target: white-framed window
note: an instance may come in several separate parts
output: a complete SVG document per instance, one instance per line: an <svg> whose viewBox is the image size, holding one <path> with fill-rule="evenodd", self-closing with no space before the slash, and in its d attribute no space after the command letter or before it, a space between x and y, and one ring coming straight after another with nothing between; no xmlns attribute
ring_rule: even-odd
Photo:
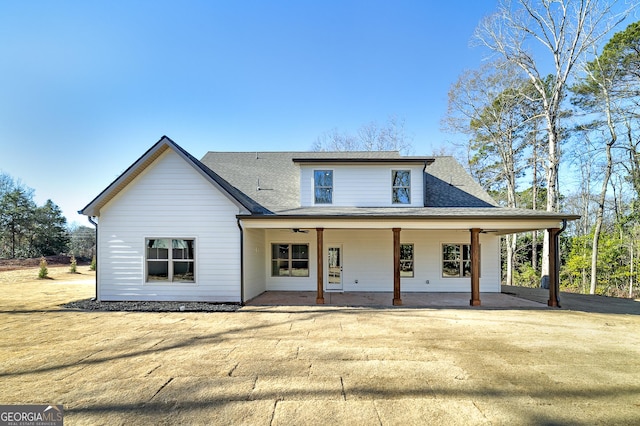
<svg viewBox="0 0 640 426"><path fill-rule="evenodd" d="M146 248L145 252L146 270L146 282L151 283L172 282L195 283L195 239L161 238L146 238Z"/></svg>
<svg viewBox="0 0 640 426"><path fill-rule="evenodd" d="M471 277L471 244L454 243L456 244L448 243L442 245L442 278L452 278Z"/></svg>
<svg viewBox="0 0 640 426"><path fill-rule="evenodd" d="M400 244L400 276L405 278L414 277L414 244Z"/></svg>
<svg viewBox="0 0 640 426"><path fill-rule="evenodd" d="M309 277L309 244L303 244L273 243L271 253L271 277Z"/></svg>
<svg viewBox="0 0 640 426"><path fill-rule="evenodd" d="M314 170L314 202L317 204L332 204L333 182L333 170Z"/></svg>
<svg viewBox="0 0 640 426"><path fill-rule="evenodd" d="M392 170L392 204L410 204L411 200L411 174L410 170Z"/></svg>

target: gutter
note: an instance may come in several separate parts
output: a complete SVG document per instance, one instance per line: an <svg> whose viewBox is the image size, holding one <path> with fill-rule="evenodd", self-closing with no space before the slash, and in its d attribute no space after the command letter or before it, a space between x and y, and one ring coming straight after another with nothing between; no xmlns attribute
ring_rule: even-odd
<svg viewBox="0 0 640 426"><path fill-rule="evenodd" d="M95 280L95 296L92 300L97 301L98 299L98 222L94 221L92 216L88 216L88 219L91 224L95 226L96 244L95 252L96 262L96 268L95 273L96 271Z"/></svg>

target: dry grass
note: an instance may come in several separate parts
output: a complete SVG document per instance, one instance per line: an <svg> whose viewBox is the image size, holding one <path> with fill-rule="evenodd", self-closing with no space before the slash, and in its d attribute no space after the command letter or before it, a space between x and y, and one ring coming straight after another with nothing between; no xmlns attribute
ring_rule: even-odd
<svg viewBox="0 0 640 426"><path fill-rule="evenodd" d="M71 281L93 279L95 276L95 271L91 271L88 266L78 266L75 274L70 272L70 265L65 266L48 266L48 277L44 279L39 279L38 276L39 269L38 267L6 271L0 271L0 284L15 284L39 281L50 281L54 282L57 280Z"/></svg>

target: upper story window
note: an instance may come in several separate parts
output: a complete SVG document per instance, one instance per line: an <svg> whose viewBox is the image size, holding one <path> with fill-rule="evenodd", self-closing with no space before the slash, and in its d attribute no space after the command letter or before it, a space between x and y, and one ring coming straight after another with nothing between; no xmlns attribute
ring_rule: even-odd
<svg viewBox="0 0 640 426"><path fill-rule="evenodd" d="M332 204L333 180L333 170L314 170L314 184L315 204Z"/></svg>
<svg viewBox="0 0 640 426"><path fill-rule="evenodd" d="M410 204L410 192L411 194L410 185L411 175L410 170L392 170L392 204Z"/></svg>

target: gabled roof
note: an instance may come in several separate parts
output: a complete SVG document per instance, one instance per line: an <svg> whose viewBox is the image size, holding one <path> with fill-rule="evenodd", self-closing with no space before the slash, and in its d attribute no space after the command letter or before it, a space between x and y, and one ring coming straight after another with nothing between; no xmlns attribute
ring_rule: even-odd
<svg viewBox="0 0 640 426"><path fill-rule="evenodd" d="M576 219L580 216L539 211L503 208L499 206L454 158L446 156L438 157L403 157L397 151L359 152L209 152L199 161L169 138L164 136L83 209L78 212L88 216L98 216L102 208L167 150L172 150L181 157L208 181L240 208L238 219L252 219L297 220L304 224L311 219L340 220L344 219L417 220L493 220L504 221L531 220L545 222ZM424 175L425 194L424 207L388 207L368 208L346 207L300 207L300 164L326 164L330 162L336 163L401 164L425 164ZM538 229L527 224L530 229Z"/></svg>
<svg viewBox="0 0 640 426"><path fill-rule="evenodd" d="M269 212L245 194L240 191L216 173L207 167L181 147L166 136L164 136L148 150L93 200L77 213L89 216L99 216L100 209L112 199L148 167L168 149L172 150L181 157L208 181L218 189L240 208L252 214L265 214Z"/></svg>

